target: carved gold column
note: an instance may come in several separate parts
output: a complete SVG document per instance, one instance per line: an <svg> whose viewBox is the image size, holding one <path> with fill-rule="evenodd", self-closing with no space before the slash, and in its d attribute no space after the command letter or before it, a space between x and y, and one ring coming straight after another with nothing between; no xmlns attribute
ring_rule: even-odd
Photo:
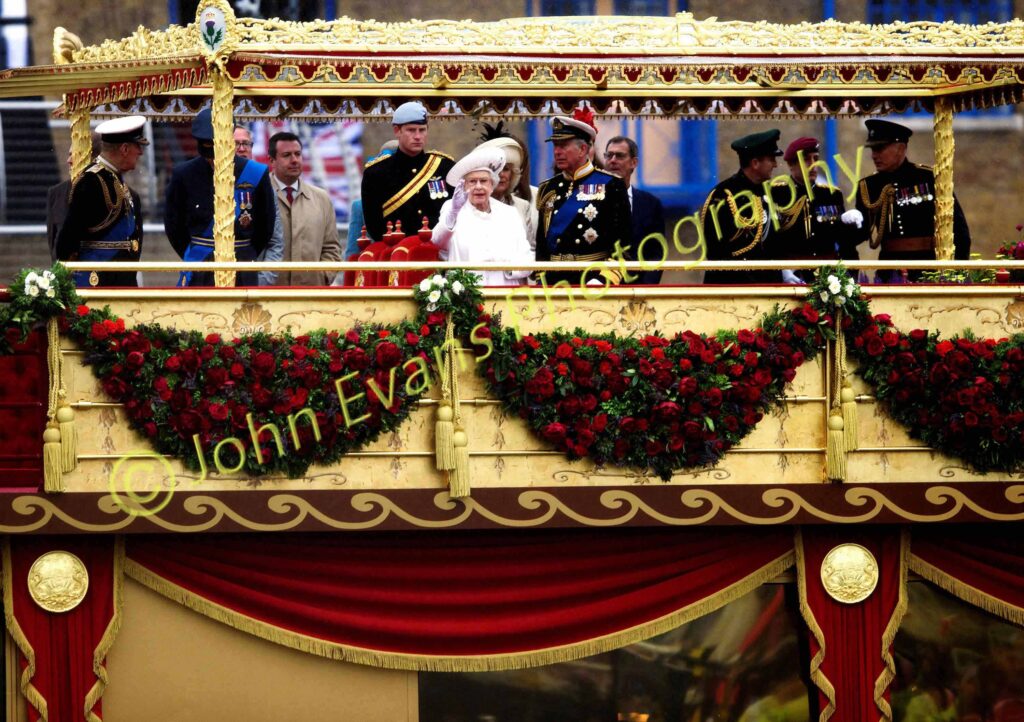
<svg viewBox="0 0 1024 722"><path fill-rule="evenodd" d="M71 154L72 158L71 173L71 179L77 178L92 163L91 152L90 109L86 108L70 112L71 126Z"/></svg>
<svg viewBox="0 0 1024 722"><path fill-rule="evenodd" d="M935 236L937 260L950 260L954 259L953 216L954 205L953 196L953 161L954 155L953 112L949 101L937 97L934 110L935 178Z"/></svg>
<svg viewBox="0 0 1024 722"><path fill-rule="evenodd" d="M233 140L233 87L231 81L219 67L212 67L210 71L213 86L212 119L214 138L214 261L230 262L235 260L234 241L235 202L234 197L234 166L235 148ZM218 287L233 287L235 282L235 271L216 271L214 284Z"/></svg>

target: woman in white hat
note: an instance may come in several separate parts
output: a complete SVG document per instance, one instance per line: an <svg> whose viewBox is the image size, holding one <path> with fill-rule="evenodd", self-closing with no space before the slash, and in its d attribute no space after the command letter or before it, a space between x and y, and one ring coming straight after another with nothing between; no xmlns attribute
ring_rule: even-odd
<svg viewBox="0 0 1024 722"><path fill-rule="evenodd" d="M478 148L498 148L505 154L506 164L499 173L499 178L491 196L507 205L514 206L521 216L531 249L535 248L538 211L535 205L529 200L525 199L514 193L521 184L524 164L524 150L515 138L508 136L495 137L481 144Z"/></svg>
<svg viewBox="0 0 1024 722"><path fill-rule="evenodd" d="M506 156L499 148L476 148L455 164L446 177L448 184L456 188L454 195L442 206L438 223L433 230L433 241L441 250L441 259L466 263L481 262L499 262L530 263L534 261L534 254L528 243L521 216L515 208L491 198L501 170L506 165ZM529 276L530 271L478 271L483 286L499 286L520 285L521 280Z"/></svg>

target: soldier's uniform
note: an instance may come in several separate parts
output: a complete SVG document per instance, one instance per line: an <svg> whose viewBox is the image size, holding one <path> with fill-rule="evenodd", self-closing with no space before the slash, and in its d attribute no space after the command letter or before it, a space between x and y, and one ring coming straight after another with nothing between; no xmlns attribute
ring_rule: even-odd
<svg viewBox="0 0 1024 722"><path fill-rule="evenodd" d="M889 172L877 172L861 180L857 188L856 207L864 215L866 222L857 242L869 239L872 249L880 245L879 260L935 260L935 180L932 168L905 160L896 170ZM872 119L867 121L869 147L908 142L912 131L904 126L886 121ZM966 219L958 202L954 196L954 259L967 260L970 256L971 239ZM889 271L876 273L876 282L895 282L901 280L901 273ZM909 277L912 281L920 273L910 273Z"/></svg>
<svg viewBox="0 0 1024 722"><path fill-rule="evenodd" d="M373 240L380 241L386 232L386 222L401 223L401 229L405 236L415 235L422 226L424 216L428 217L428 227L432 228L438 222L441 206L451 197L453 189L445 180L455 161L451 156L436 150L428 150L411 157L400 149L392 155L381 155L364 167L361 190L364 221L368 233ZM409 124L427 125L426 109L417 102L407 102L398 107L393 116L393 127Z"/></svg>
<svg viewBox="0 0 1024 722"><path fill-rule="evenodd" d="M769 243L772 227L762 200L766 190L762 184L751 180L742 170L715 185L702 207L701 219L708 260L770 260ZM734 141L731 146L739 155L741 166L753 158L783 155L777 146L781 131L771 130L742 137ZM705 284L760 284L781 282L780 271L739 270L735 271L705 271Z"/></svg>
<svg viewBox="0 0 1024 722"><path fill-rule="evenodd" d="M204 261L213 259L214 180L212 167L206 155L176 165L166 191L164 226L168 239L176 252L185 261ZM235 257L237 261L253 261L267 245L273 232L276 218L276 202L267 166L235 155L234 160L234 177L235 221L234 225ZM199 143L201 153L212 153L212 127L208 110L202 110L193 123L193 135ZM181 274L178 286L213 286L214 276L213 272L187 272ZM254 272L238 272L236 276L236 286L258 286L258 274Z"/></svg>
<svg viewBox="0 0 1024 722"><path fill-rule="evenodd" d="M539 213L536 246L537 261L565 261L598 262L612 258L617 241L624 252L631 248L631 213L626 185L621 178L596 168L588 161L570 175L560 173L540 184L537 195L537 205ZM560 116L553 119L551 141L578 138L592 144L597 131L586 130L590 126L580 121ZM617 284L621 279L616 263L601 268L600 273L592 272L583 280L581 272L546 272L544 278L549 285L564 280L574 285L596 278L605 284L604 276Z"/></svg>
<svg viewBox="0 0 1024 722"><path fill-rule="evenodd" d="M838 188L812 184L813 194L808 193L807 179L792 178L792 169L787 183L784 178L773 179L772 198L778 215L767 251L773 257L785 260L834 260L844 256L856 241L852 227L841 220L846 207L843 194ZM787 148L784 158L793 168L799 162L798 151L818 154L820 145L816 139L807 137L795 140ZM813 280L814 272L806 269L796 273L805 283Z"/></svg>
<svg viewBox="0 0 1024 722"><path fill-rule="evenodd" d="M124 182L121 171L101 154L72 184L68 214L56 240L56 258L65 261L138 261L141 255L143 236L140 196ZM145 120L141 115L107 121L96 128L103 143L148 145L143 129ZM137 272L133 269L122 272L74 272L74 279L77 287L104 286L137 286Z"/></svg>

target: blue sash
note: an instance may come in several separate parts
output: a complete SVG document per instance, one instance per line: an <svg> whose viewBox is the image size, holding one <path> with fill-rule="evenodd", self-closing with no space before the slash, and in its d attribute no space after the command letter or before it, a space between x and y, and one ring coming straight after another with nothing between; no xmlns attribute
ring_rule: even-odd
<svg viewBox="0 0 1024 722"><path fill-rule="evenodd" d="M118 221L109 228L103 237L85 242L80 246L78 260L83 261L105 262L114 260L117 254L125 250L131 250L130 241L135 232L136 226L133 206L129 205L128 210ZM93 272L87 271L75 271L73 277L76 287L91 287L89 279Z"/></svg>
<svg viewBox="0 0 1024 722"><path fill-rule="evenodd" d="M234 194L235 205L234 210L236 223L242 212L243 193L249 188L255 188L263 174L267 169L267 165L248 159L236 182ZM214 220L212 216L202 236L193 236L186 250L183 260L187 262L204 262L210 259L214 251L214 245L212 240ZM191 285L192 271L180 273L177 286L182 287ZM235 246L237 248L249 246L249 241L242 242L236 241Z"/></svg>
<svg viewBox="0 0 1024 722"><path fill-rule="evenodd" d="M555 251L558 240L585 207L592 202L593 199L579 200L580 185L597 185L604 186L609 181L605 179L598 183L593 183L593 173L585 179L591 182L577 185L574 189L572 195L568 197L558 209L558 213L553 215L546 235L546 239L550 250Z"/></svg>

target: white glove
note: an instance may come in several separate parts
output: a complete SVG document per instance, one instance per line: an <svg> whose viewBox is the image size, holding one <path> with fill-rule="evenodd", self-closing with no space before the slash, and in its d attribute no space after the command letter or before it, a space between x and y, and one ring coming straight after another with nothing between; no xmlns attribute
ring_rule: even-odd
<svg viewBox="0 0 1024 722"><path fill-rule="evenodd" d="M590 278L586 283L587 286L602 286L606 285L605 282L600 279L596 278Z"/></svg>
<svg viewBox="0 0 1024 722"><path fill-rule="evenodd" d="M791 270L782 270L781 273L783 282L787 284L796 285L806 285L804 281Z"/></svg>
<svg viewBox="0 0 1024 722"><path fill-rule="evenodd" d="M454 228L459 211L463 208L468 198L464 188L463 181L460 180L454 191L449 209L445 221L446 226L450 229Z"/></svg>
<svg viewBox="0 0 1024 722"><path fill-rule="evenodd" d="M858 209L852 209L843 213L840 218L842 223L849 225L855 225L857 229L861 228L864 220L863 215Z"/></svg>

